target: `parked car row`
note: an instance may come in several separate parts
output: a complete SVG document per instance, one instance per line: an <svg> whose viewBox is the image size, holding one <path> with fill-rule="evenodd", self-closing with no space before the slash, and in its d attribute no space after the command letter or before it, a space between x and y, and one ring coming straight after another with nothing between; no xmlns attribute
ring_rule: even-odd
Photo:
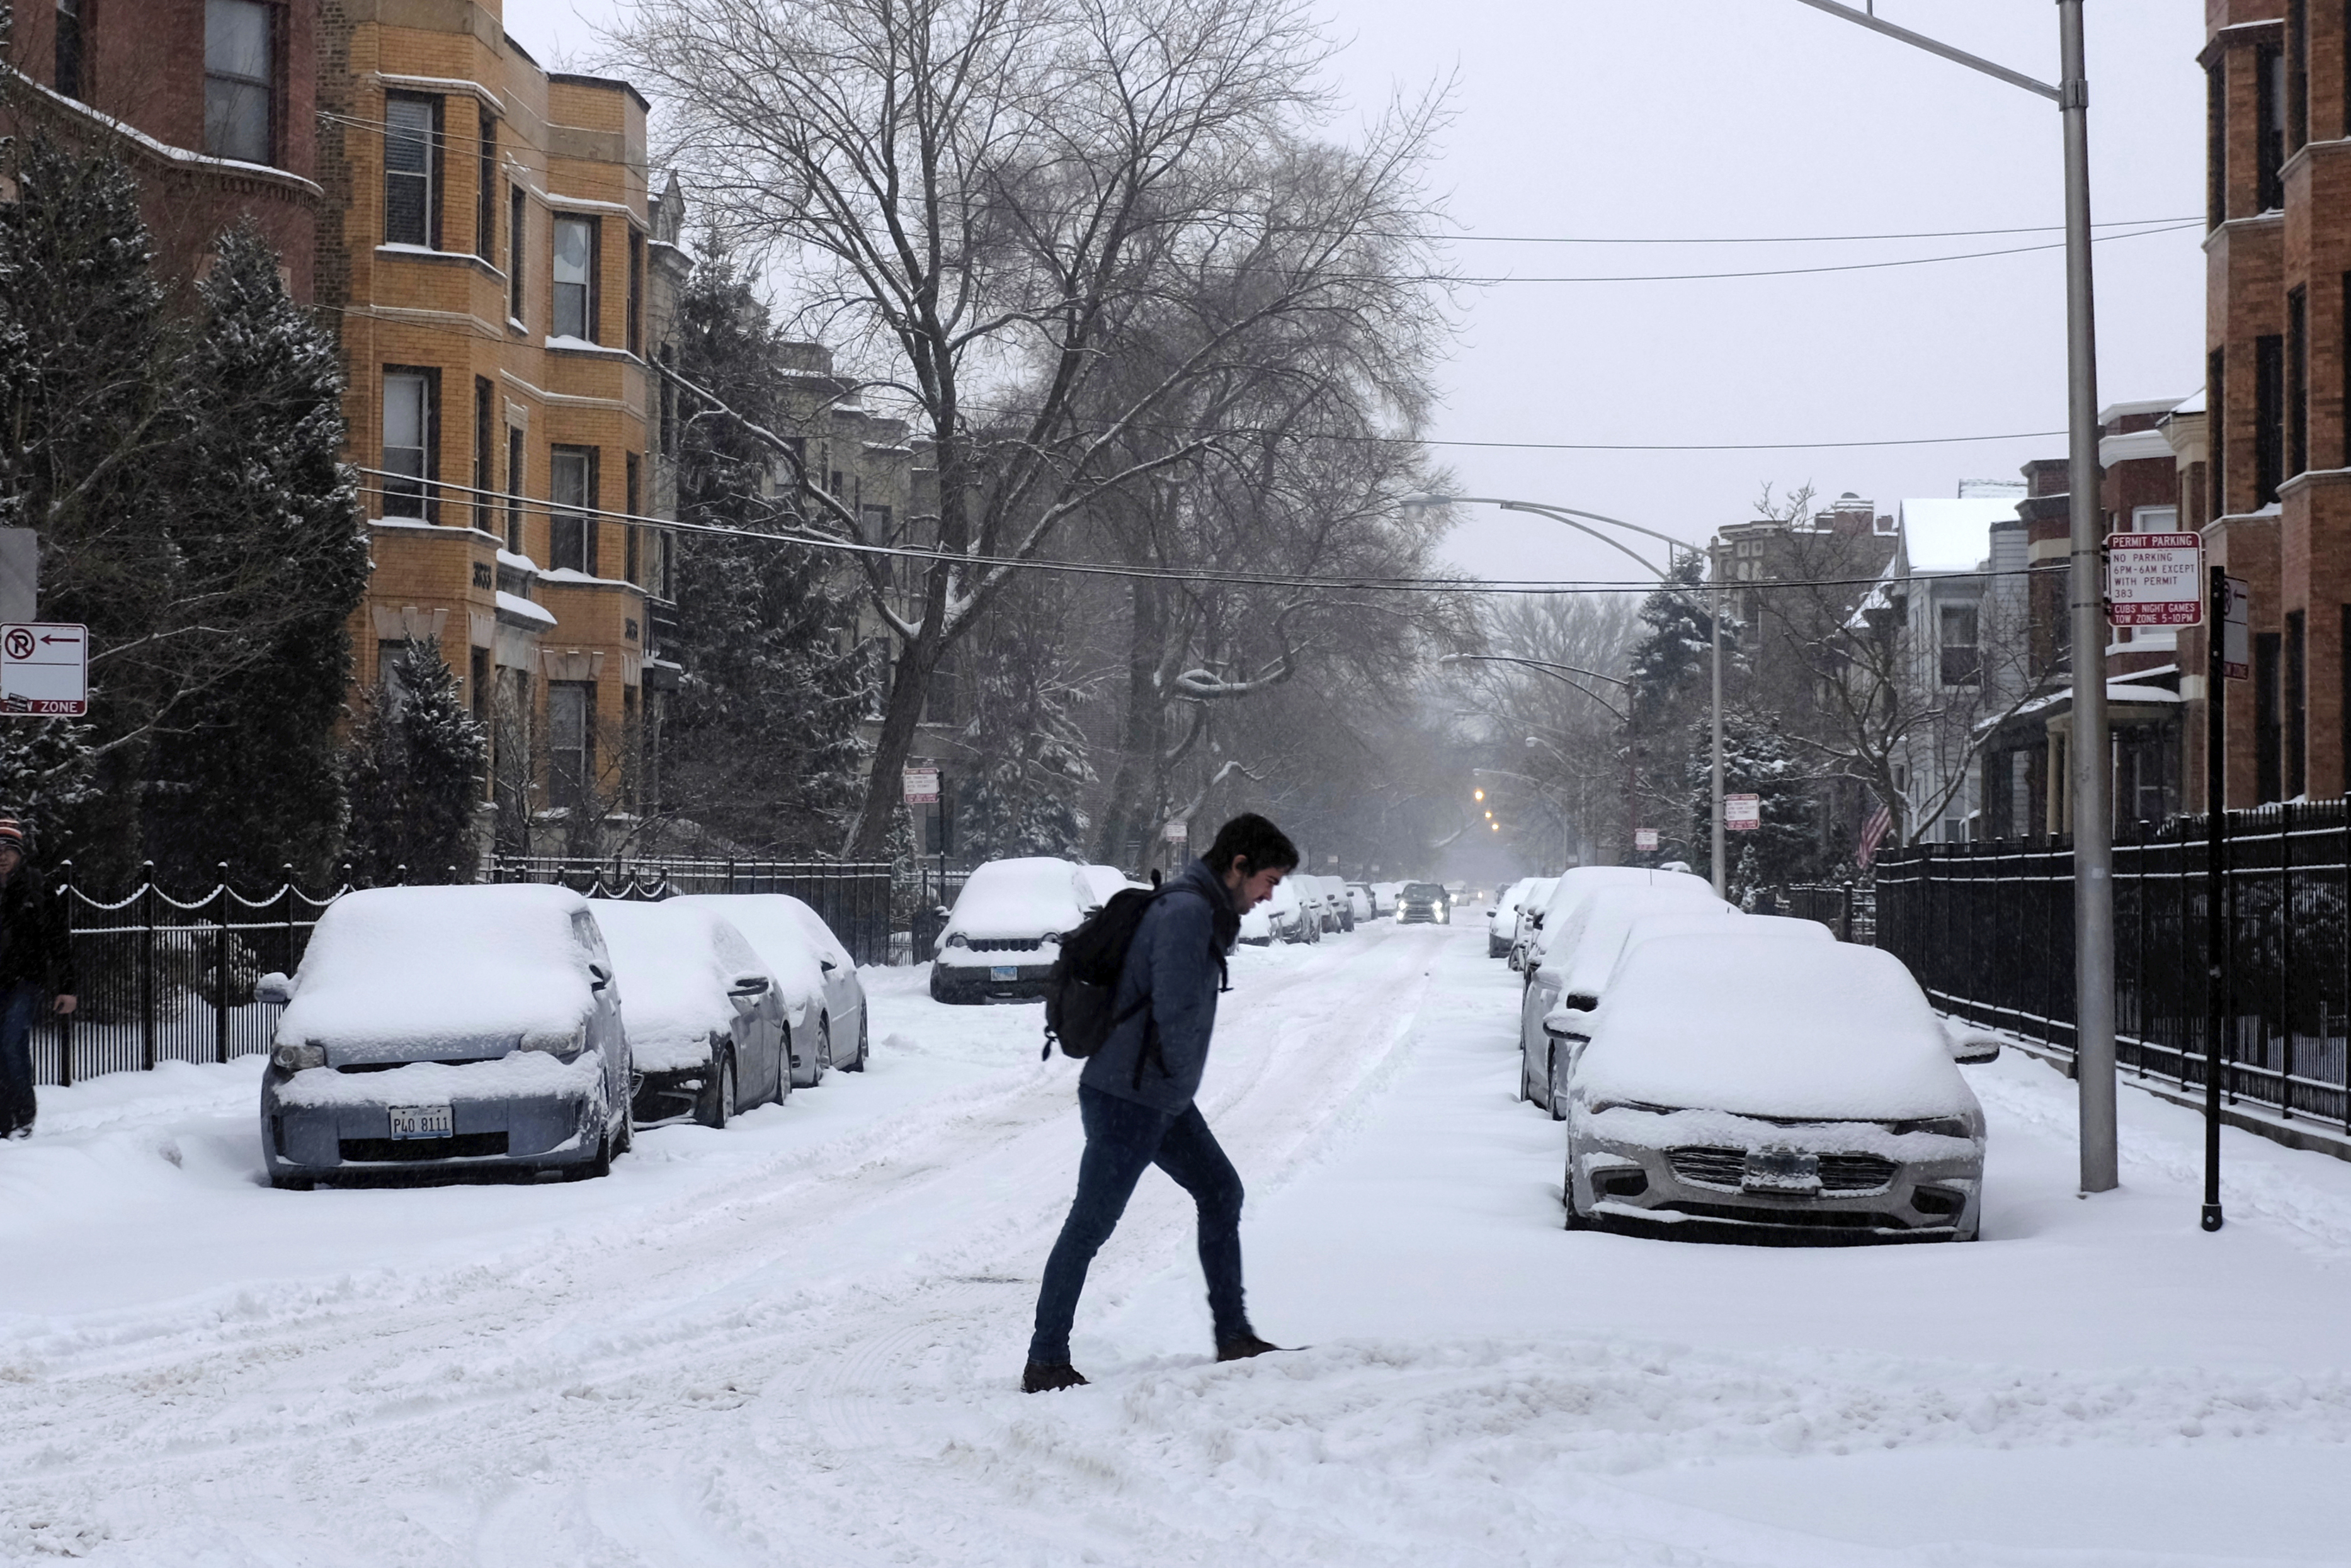
<svg viewBox="0 0 2351 1568"><path fill-rule="evenodd" d="M344 895L321 914L297 974L263 976L256 998L284 1006L263 1082L259 1113L266 1166L274 1186L306 1189L319 1182L500 1172L601 1176L631 1145L634 1128L683 1119L724 1128L736 1113L819 1084L827 1070L862 1071L869 1040L864 993L850 955L811 907L784 894L678 897L657 903L590 900L559 886L503 885L371 889Z"/></svg>
<svg viewBox="0 0 2351 1568"><path fill-rule="evenodd" d="M1499 904L1487 950L1522 969L1519 1097L1566 1124L1562 1193L1567 1226L1749 1240L1972 1240L1980 1234L1985 1136L1983 1113L1957 1065L1992 1058L1997 1044L1979 1040L1954 1044L1906 967L1887 953L1838 942L1817 922L1743 914L1717 897L1705 881L1680 872L1593 866L1506 889L1511 938L1501 941Z"/></svg>

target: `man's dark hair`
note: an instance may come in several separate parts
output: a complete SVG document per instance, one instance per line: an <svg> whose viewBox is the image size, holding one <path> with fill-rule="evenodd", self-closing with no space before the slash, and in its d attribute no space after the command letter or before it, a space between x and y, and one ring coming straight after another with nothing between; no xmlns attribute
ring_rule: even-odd
<svg viewBox="0 0 2351 1568"><path fill-rule="evenodd" d="M1249 875L1270 869L1292 871L1300 864L1301 855L1293 842L1270 820L1253 813L1245 813L1228 821L1220 828L1206 857L1211 867L1221 876L1229 871L1237 855L1246 862Z"/></svg>

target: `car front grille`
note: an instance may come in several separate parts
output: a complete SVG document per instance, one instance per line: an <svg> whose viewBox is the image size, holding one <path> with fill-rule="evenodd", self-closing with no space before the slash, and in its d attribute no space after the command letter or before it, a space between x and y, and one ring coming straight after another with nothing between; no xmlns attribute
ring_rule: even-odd
<svg viewBox="0 0 2351 1568"><path fill-rule="evenodd" d="M1899 1168L1896 1162L1876 1155L1847 1154L1844 1155L1822 1155L1819 1159L1819 1173L1823 1191L1844 1193L1875 1191L1885 1188L1892 1183Z"/></svg>
<svg viewBox="0 0 2351 1568"><path fill-rule="evenodd" d="M1042 944L1032 938L967 938L965 945L974 952L1036 951Z"/></svg>
<svg viewBox="0 0 2351 1568"><path fill-rule="evenodd" d="M369 1138L340 1140L340 1156L343 1161L385 1163L423 1161L455 1157L483 1157L507 1155L509 1137L505 1131L460 1134L446 1138L411 1139Z"/></svg>
<svg viewBox="0 0 2351 1568"><path fill-rule="evenodd" d="M1735 1189L1743 1186L1747 1152L1738 1148L1713 1146L1683 1146L1666 1150L1667 1162L1678 1178L1693 1183ZM1899 1168L1896 1162L1876 1155L1862 1154L1825 1154L1818 1156L1818 1171L1823 1192L1843 1194L1879 1191L1891 1185Z"/></svg>
<svg viewBox="0 0 2351 1568"><path fill-rule="evenodd" d="M1735 1189L1741 1186L1745 1163L1745 1150L1725 1147L1685 1146L1667 1149L1667 1159L1677 1176L1685 1181Z"/></svg>

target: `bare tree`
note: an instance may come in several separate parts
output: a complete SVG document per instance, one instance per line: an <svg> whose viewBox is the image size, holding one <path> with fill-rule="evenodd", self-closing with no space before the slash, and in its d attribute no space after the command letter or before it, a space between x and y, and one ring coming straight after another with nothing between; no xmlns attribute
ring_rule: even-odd
<svg viewBox="0 0 2351 1568"><path fill-rule="evenodd" d="M902 405L924 439L935 476L935 551L911 604L895 592L884 560L863 562L871 605L900 645L851 852L878 854L892 827L893 779L912 746L932 674L1022 561L1039 559L1068 523L1106 494L1143 484L1198 456L1208 441L1192 436L1138 452L1129 440L1190 393L1230 377L1237 346L1271 322L1311 322L1353 306L1361 237L1424 224L1417 174L1437 115L1433 105L1388 116L1318 183L1316 204L1295 214L1268 211L1266 155L1324 108L1317 78L1327 47L1296 0L643 0L617 39L637 75L672 99L674 148L714 220L737 245L764 250L799 279L800 319L869 365L868 392ZM1270 221L1304 239L1286 266L1259 270L1249 302L1116 399L1095 398L1123 324L1207 270L1233 271L1266 251ZM855 506L803 474L822 532L868 543Z"/></svg>

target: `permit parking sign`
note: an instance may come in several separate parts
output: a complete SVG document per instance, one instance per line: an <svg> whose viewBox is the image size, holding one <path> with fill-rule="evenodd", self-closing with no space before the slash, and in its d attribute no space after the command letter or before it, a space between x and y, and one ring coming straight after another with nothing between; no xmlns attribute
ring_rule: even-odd
<svg viewBox="0 0 2351 1568"><path fill-rule="evenodd" d="M1656 852L1659 846L1659 831L1653 828L1635 828L1635 847L1637 852Z"/></svg>
<svg viewBox="0 0 2351 1568"><path fill-rule="evenodd" d="M904 800L909 805L938 803L940 797L940 771L936 767L906 768L903 773Z"/></svg>
<svg viewBox="0 0 2351 1568"><path fill-rule="evenodd" d="M2137 626L2172 627L2201 624L2205 594L2201 537L2191 532L2114 535L2106 543L2106 600L2109 622L2116 627Z"/></svg>
<svg viewBox="0 0 2351 1568"><path fill-rule="evenodd" d="M11 716L85 716L89 710L88 685L89 637L86 626L75 623L0 623L0 715Z"/></svg>
<svg viewBox="0 0 2351 1568"><path fill-rule="evenodd" d="M1727 830L1740 831L1759 830L1761 826L1761 811L1760 796L1750 793L1727 794L1723 797L1724 824Z"/></svg>

